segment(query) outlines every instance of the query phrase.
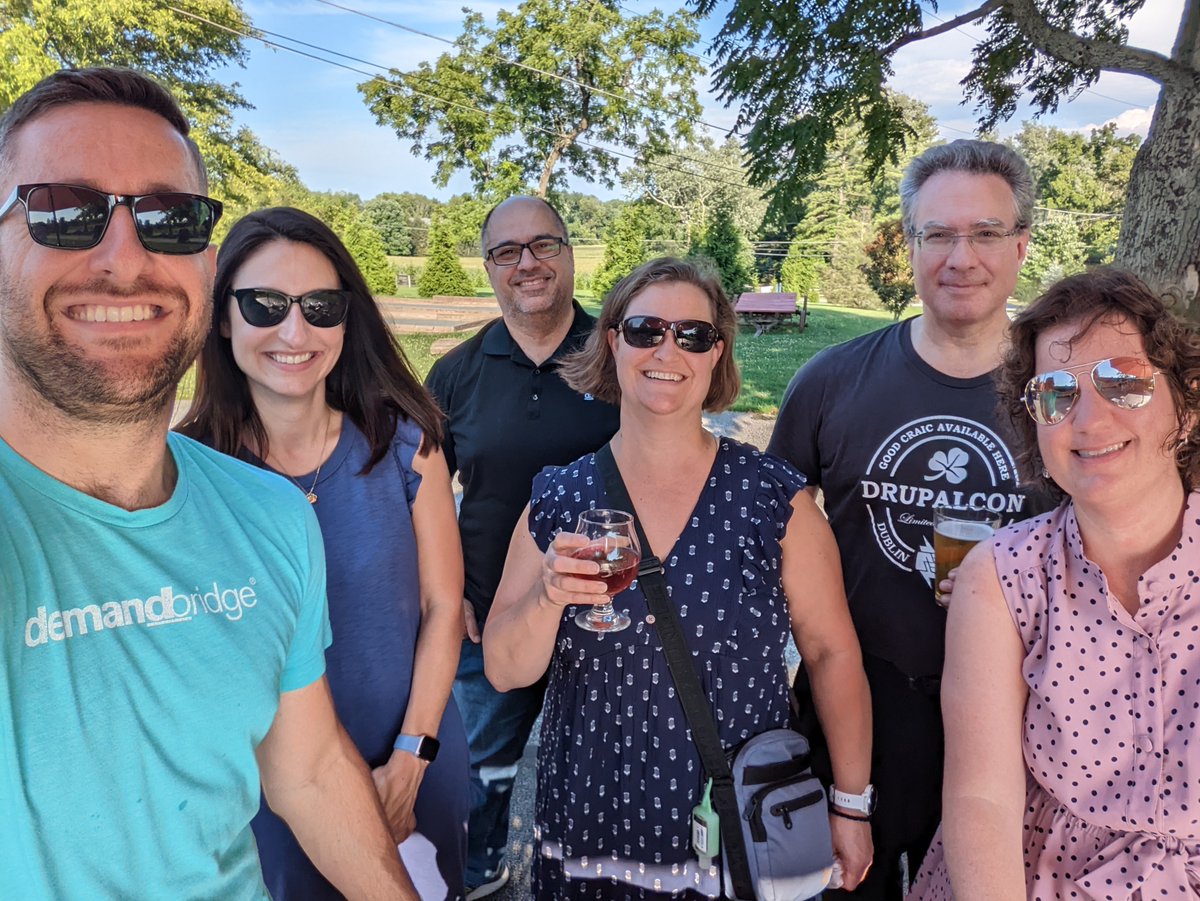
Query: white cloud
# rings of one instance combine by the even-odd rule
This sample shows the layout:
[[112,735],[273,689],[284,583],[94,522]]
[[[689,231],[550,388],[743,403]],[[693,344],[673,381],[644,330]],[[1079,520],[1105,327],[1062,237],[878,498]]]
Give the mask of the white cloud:
[[[1118,136],[1124,136],[1135,134],[1145,137],[1148,132],[1156,106],[1152,105],[1146,108],[1130,109],[1106,121],[1101,125],[1116,124]],[[1078,130],[1087,133],[1102,126],[1094,124],[1082,125]]]

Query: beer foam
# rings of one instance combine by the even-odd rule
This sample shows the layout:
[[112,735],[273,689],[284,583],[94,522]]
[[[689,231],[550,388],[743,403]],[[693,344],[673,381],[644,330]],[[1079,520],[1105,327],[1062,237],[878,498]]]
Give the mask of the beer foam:
[[972,522],[957,520],[942,520],[936,524],[935,531],[943,537],[948,539],[966,542],[980,542],[988,539],[994,534],[994,529],[990,524],[982,522]]

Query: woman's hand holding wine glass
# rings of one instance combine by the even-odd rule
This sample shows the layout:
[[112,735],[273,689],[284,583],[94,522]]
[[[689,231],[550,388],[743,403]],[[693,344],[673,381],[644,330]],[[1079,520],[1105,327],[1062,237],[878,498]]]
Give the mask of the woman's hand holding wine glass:
[[581,603],[590,607],[577,616],[576,621],[584,629],[603,632],[622,630],[631,623],[627,614],[613,610],[610,598],[628,588],[635,577],[640,559],[640,550],[632,516],[621,511],[591,510],[580,515],[576,533],[558,533],[545,554],[543,581],[546,599],[558,607]]

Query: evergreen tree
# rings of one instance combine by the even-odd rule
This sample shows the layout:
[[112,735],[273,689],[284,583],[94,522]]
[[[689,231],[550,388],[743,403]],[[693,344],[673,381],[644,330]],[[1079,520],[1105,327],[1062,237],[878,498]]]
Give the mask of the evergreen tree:
[[372,293],[376,295],[393,295],[396,289],[396,278],[378,230],[356,209],[353,214],[345,216],[341,222],[335,223],[334,228],[360,269]]
[[439,295],[456,296],[473,296],[475,292],[470,278],[462,266],[457,255],[455,236],[436,219],[429,238],[430,253],[417,285],[419,295],[423,297],[431,297]]
[[806,236],[798,229],[789,247],[787,255],[781,267],[780,278],[783,291],[795,293],[799,302],[807,299],[810,303],[818,301],[818,287],[823,268],[828,264],[824,255],[814,249]]
[[644,211],[640,204],[630,203],[623,208],[605,234],[605,250],[602,262],[592,279],[593,290],[597,298],[603,298],[615,284],[647,259],[647,248]]
[[722,283],[727,294],[734,300],[751,285],[754,271],[751,252],[748,242],[737,226],[732,211],[728,205],[722,204],[715,209],[700,245],[700,255],[707,257],[713,262],[721,276]]

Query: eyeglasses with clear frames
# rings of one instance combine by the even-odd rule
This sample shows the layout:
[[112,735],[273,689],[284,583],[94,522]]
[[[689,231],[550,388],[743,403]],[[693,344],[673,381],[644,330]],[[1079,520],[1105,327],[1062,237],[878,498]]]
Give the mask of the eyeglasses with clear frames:
[[1009,239],[1020,233],[1022,229],[1003,230],[999,228],[980,228],[971,232],[958,234],[944,229],[931,228],[916,232],[913,236],[922,251],[932,256],[949,256],[960,239],[966,239],[977,253],[984,254],[996,253],[1007,246]]
[[556,237],[544,237],[525,243],[509,242],[498,245],[488,250],[485,255],[494,265],[505,267],[518,265],[526,248],[536,260],[543,260],[555,257],[561,253],[563,246],[568,243],[565,239]]

